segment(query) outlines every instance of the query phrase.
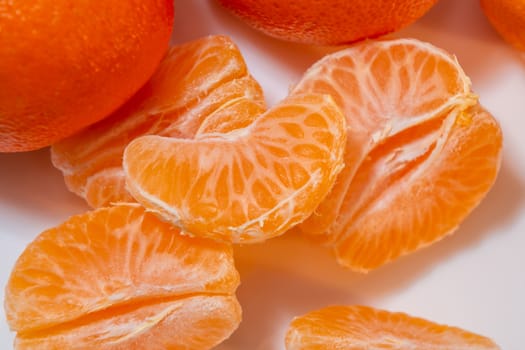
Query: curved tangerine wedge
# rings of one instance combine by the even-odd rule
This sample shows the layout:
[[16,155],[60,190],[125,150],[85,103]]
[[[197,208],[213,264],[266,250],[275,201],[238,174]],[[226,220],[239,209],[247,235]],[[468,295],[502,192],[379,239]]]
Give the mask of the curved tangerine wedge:
[[184,138],[192,138],[199,133],[228,131],[246,126],[266,108],[261,87],[249,74],[245,63],[239,50],[229,38],[222,36],[210,36],[171,48],[155,73],[143,88],[124,105],[110,116],[71,137],[52,146],[51,152],[53,164],[63,172],[67,186],[73,192],[84,198],[93,207],[107,206],[111,203],[134,201],[125,188],[125,182],[122,170],[122,155],[127,144],[136,137],[148,134],[154,134]]
[[301,225],[301,229],[334,248],[341,264],[359,271],[374,269],[394,259],[438,240],[454,230],[481,200],[493,184],[499,168],[502,139],[501,130],[493,118],[479,107],[475,96],[470,89],[470,82],[453,56],[431,45],[412,39],[398,39],[386,41],[369,41],[325,57],[310,68],[292,93],[314,92],[331,94],[345,113],[348,129],[345,157],[345,166],[331,192],[311,216]]
[[190,234],[234,242],[255,242],[279,235],[311,214],[331,188],[341,168],[345,141],[345,122],[340,110],[329,96],[308,94],[290,97],[258,118],[248,127],[224,134],[202,134],[193,140],[155,136],[146,136],[136,139],[126,148],[123,162],[129,190],[139,202]]
[[[443,121],[440,129],[430,130],[430,125],[424,125],[398,136],[420,140],[424,138],[435,138],[435,143],[428,146],[420,156],[404,167],[399,165],[410,150],[395,150],[396,139],[375,149],[370,153],[370,158],[362,163],[348,190],[356,195],[343,204],[342,211],[350,216],[333,230],[341,233],[334,248],[340,263],[358,270],[368,270],[380,266],[386,262],[435,242],[456,229],[460,223],[480,202],[494,183],[499,168],[502,143],[502,135],[498,124],[488,112],[477,105],[462,112],[454,111],[447,115]],[[391,172],[391,177],[383,176],[387,172]],[[403,140],[406,146],[411,144]]]
[[413,349],[424,350],[447,349],[496,350],[500,348],[490,339],[458,328],[439,324],[402,313],[385,311],[364,306],[330,306],[295,318],[291,323],[286,334],[286,350],[318,350],[341,349],[354,350],[377,349]]
[[177,228],[162,221],[135,203],[102,209],[73,217],[57,227],[43,232],[29,245],[16,262],[6,288],[5,307],[8,322],[12,330],[17,331],[16,349],[180,349],[209,349],[229,336],[240,324],[241,310],[234,294],[240,280],[234,265],[231,246],[212,241],[182,236]]

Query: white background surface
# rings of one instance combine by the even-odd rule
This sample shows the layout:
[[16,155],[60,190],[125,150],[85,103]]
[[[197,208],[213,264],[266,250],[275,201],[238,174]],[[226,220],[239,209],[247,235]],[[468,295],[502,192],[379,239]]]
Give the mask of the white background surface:
[[[244,320],[237,332],[217,349],[224,350],[282,350],[285,328],[293,316],[331,304],[363,304],[408,313],[438,322],[458,326],[491,337],[505,350],[525,349],[525,57],[504,43],[484,19],[477,0],[441,0],[424,18],[396,35],[416,38],[430,42],[455,54],[469,76],[481,101],[500,121],[504,135],[503,163],[497,182],[485,200],[467,219],[455,234],[432,246],[365,275],[356,274],[338,267],[327,251],[286,237],[273,240],[262,246],[252,246],[239,250],[239,264],[242,282],[237,294],[243,307]],[[88,210],[82,201],[66,190],[59,172],[51,166],[48,148],[39,151],[20,154],[0,154],[0,270],[1,296],[13,264],[26,245],[42,230],[57,225],[71,215]],[[329,49],[295,45],[272,39],[250,29],[210,1],[177,0],[176,5],[176,21],[172,42],[179,43],[210,34],[230,35],[240,48],[252,73],[264,88],[270,106],[286,96],[289,86],[299,80],[304,71]],[[11,349],[14,336],[8,329],[2,309],[0,324],[0,349]]]

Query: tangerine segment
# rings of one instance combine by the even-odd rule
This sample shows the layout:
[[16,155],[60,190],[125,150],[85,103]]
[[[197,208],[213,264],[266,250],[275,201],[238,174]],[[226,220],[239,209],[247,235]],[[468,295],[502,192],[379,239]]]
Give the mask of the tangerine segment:
[[458,328],[434,323],[424,319],[411,316],[404,313],[386,311],[363,306],[330,306],[295,318],[291,323],[287,332],[285,341],[287,350],[317,350],[340,349],[354,350],[377,349],[414,349],[425,350],[448,349],[490,350],[496,350],[500,348],[490,339]]
[[[128,322],[131,327],[109,332],[125,339],[132,339],[139,335],[142,327],[152,319],[137,319],[134,307],[144,305],[158,305],[150,312],[165,317],[172,313],[175,318],[178,310],[159,310],[162,301],[166,299],[168,309],[174,299],[183,305],[192,297],[233,296],[239,282],[239,277],[234,265],[231,246],[212,241],[182,236],[177,228],[160,220],[137,204],[130,204],[100,209],[73,217],[57,227],[43,232],[29,245],[16,262],[6,287],[5,304],[7,319],[11,329],[17,331],[22,345],[34,338],[44,338],[57,330],[57,337],[71,339],[95,339],[98,333],[108,329],[97,331],[97,324],[104,325],[113,322]],[[60,335],[62,330],[74,332],[78,325],[82,325],[81,330],[93,330],[93,334],[78,334]],[[224,317],[238,318],[238,308],[222,310],[233,315]],[[224,335],[229,334],[234,329],[224,329]],[[206,316],[195,315],[196,319]],[[128,310],[130,319],[126,321]]]
[[435,242],[456,229],[461,222],[480,202],[492,186],[499,170],[502,145],[501,129],[495,119],[480,106],[476,105],[465,111],[460,112],[456,109],[443,116],[443,120],[431,121],[397,135],[374,149],[358,169],[349,187],[349,193],[354,193],[344,202],[337,224],[333,226],[334,244],[338,262],[355,270],[367,271],[378,267],[398,257]]
[[343,211],[342,204],[355,194],[349,188],[356,171],[372,150],[395,135],[441,116],[448,111],[455,108],[464,109],[477,102],[470,90],[470,82],[454,57],[432,45],[412,39],[397,39],[380,41],[367,41],[324,57],[308,70],[291,94],[310,92],[331,94],[346,116],[348,128],[347,142],[345,154],[345,168],[340,174],[332,191],[316,210],[316,214],[307,219],[302,226],[303,230],[311,234],[325,235],[333,229],[332,225],[337,224]]
[[32,349],[47,350],[63,349],[74,350],[94,349],[101,350],[183,349],[194,350],[210,349],[228,337],[240,322],[241,314],[240,306],[236,298],[232,296],[212,295],[208,296],[200,295],[181,299],[157,301],[151,304],[139,305],[126,305],[119,308],[117,314],[106,312],[103,316],[93,319],[88,317],[71,324],[32,334],[28,336],[24,334],[17,337],[15,341],[15,349],[20,350],[28,350]]
[[194,139],[169,138],[157,136],[146,136],[136,139],[126,148],[123,162],[129,190],[139,202],[190,234],[239,243],[261,241],[281,234],[310,215],[331,188],[342,166],[346,129],[344,117],[330,96],[309,94],[290,97],[258,118],[250,126],[229,133],[203,134]]
[[[122,171],[122,156],[124,149],[129,142],[138,136],[150,134],[191,138],[200,132],[224,131],[225,127],[235,128],[247,125],[266,108],[261,87],[249,74],[241,53],[229,38],[222,36],[210,36],[171,48],[154,75],[142,89],[122,107],[108,118],[57,144],[52,146],[52,160],[54,165],[63,172],[67,186],[72,191],[85,199],[93,207],[107,206],[113,202],[128,202],[134,200],[125,189],[124,175]],[[236,123],[227,123],[228,115],[235,115]],[[212,118],[213,122],[206,122],[208,118]],[[199,131],[205,123],[204,131]]]

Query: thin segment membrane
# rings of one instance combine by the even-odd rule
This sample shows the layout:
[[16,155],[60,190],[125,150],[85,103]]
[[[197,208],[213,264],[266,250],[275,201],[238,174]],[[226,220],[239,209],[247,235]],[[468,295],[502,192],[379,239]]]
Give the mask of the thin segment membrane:
[[183,297],[171,299],[170,298],[144,302],[112,308],[105,311],[89,315],[77,320],[38,332],[30,333],[19,333],[15,340],[15,349],[85,349],[126,350],[134,348],[161,350],[166,349],[182,349],[197,350],[210,349],[230,336],[240,323],[241,315],[240,306],[234,296],[222,295],[189,295]]
[[[344,221],[340,228],[341,235],[334,246],[339,262],[344,265],[360,271],[367,271],[380,266],[396,258],[428,245],[453,232],[459,224],[481,201],[492,186],[498,173],[501,159],[502,137],[500,128],[494,118],[479,106],[475,106],[461,114],[451,113],[445,120],[441,129],[450,131],[441,133],[441,137],[436,140],[434,148],[428,154],[426,160],[406,174],[403,180],[392,186],[376,201],[351,220]],[[469,125],[463,125],[465,119],[470,120]],[[470,117],[465,118],[464,113]]]
[[364,216],[372,207],[380,205],[388,196],[390,190],[409,182],[412,176],[419,168],[428,166],[432,153],[438,153],[442,151],[442,145],[438,141],[450,131],[450,121],[446,122],[445,119],[454,118],[456,114],[453,113],[428,121],[405,130],[384,140],[370,151],[355,173],[348,191],[354,195],[347,197],[341,208],[340,218],[334,228],[333,241],[337,241],[351,231],[351,226],[356,225],[359,218]]

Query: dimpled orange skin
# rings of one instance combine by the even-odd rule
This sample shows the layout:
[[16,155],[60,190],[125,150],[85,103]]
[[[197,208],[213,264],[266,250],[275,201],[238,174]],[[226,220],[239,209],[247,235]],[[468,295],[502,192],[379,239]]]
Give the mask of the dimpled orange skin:
[[271,36],[284,40],[308,44],[333,45],[348,43],[385,34],[396,31],[410,24],[422,16],[435,4],[438,0],[403,0],[399,1],[383,0],[305,0],[301,1],[283,0],[218,0],[222,5],[251,26]]
[[27,151],[45,147],[110,114],[140,88],[153,73],[168,47],[173,24],[174,10],[172,0],[109,0],[99,1],[77,0],[13,0],[0,2],[0,89],[0,152],[12,152]]

